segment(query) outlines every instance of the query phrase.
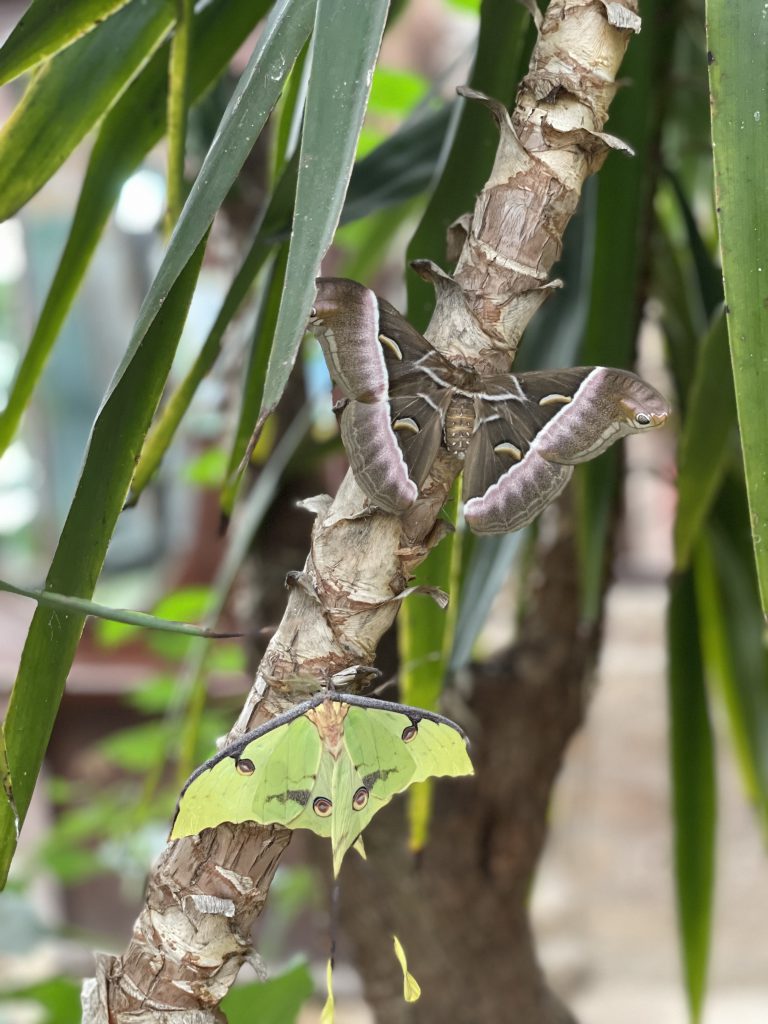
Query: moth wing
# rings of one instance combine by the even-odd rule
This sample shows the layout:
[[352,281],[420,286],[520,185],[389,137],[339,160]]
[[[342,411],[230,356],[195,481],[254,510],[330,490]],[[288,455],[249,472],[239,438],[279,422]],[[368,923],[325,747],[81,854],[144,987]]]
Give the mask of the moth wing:
[[523,460],[506,472],[480,496],[465,501],[464,514],[467,524],[475,533],[500,533],[518,530],[532,522],[563,490],[573,474],[573,467],[548,461],[534,451],[530,451]]
[[409,379],[414,365],[425,359],[441,368],[451,366],[408,321],[398,310],[385,300],[379,298],[379,334],[390,382],[390,391],[403,381]]
[[[383,712],[393,717],[382,723],[384,727],[398,735],[414,763],[413,775],[409,783],[422,781],[434,777],[454,777],[475,774],[468,752],[466,738],[458,728],[446,722],[437,722],[425,717],[411,717],[398,712]],[[409,727],[417,729],[413,735]],[[405,740],[404,735],[411,735]]]
[[406,461],[391,424],[391,412],[389,402],[366,403],[351,401],[345,407],[341,416],[340,427],[341,437],[357,483],[372,502],[385,511],[395,514],[401,513],[411,506],[419,495],[416,483],[410,478]]
[[388,376],[379,336],[379,303],[373,291],[354,281],[334,278],[321,278],[316,281],[317,293],[309,329],[318,339],[331,376],[349,398],[364,402],[384,401],[388,390]]
[[334,876],[338,875],[343,858],[349,848],[352,847],[378,808],[372,807],[370,797],[361,809],[355,810],[355,796],[363,786],[363,782],[348,751],[344,749],[333,765],[332,787],[333,801],[333,810],[331,818],[331,833]]
[[465,501],[485,494],[496,481],[525,458],[542,424],[539,417],[529,403],[517,401],[492,402],[476,399],[476,418],[474,431],[466,454],[463,473],[463,497]]
[[569,461],[553,457],[553,447],[548,439],[557,436],[579,390],[595,369],[588,367],[572,370],[536,372],[518,375],[502,375],[484,380],[484,396],[476,401],[476,425],[465,459],[463,492],[465,518],[472,531],[479,533],[499,533],[520,529],[528,524],[561,493],[573,473]]
[[452,396],[447,390],[442,393],[436,391],[433,396],[426,391],[416,395],[397,395],[390,399],[391,428],[404,458],[410,477],[420,489],[427,477],[440,448],[443,436],[445,414]]
[[[237,742],[224,749],[190,779],[181,794],[171,832],[171,839],[194,834],[226,822],[238,823],[251,820],[264,824],[275,823],[296,827],[293,823],[303,812],[317,777],[322,751],[322,747],[317,732],[309,721],[302,716],[265,733],[249,743]],[[244,762],[249,762],[247,775],[242,770]]]
[[435,722],[419,715],[417,709],[410,715],[401,712],[350,707],[345,737],[353,762],[372,796],[388,800],[395,794],[401,792],[414,782],[433,777],[472,774],[473,770],[467,751],[466,739],[459,729],[445,722]]
[[[663,425],[669,414],[669,405],[658,391],[631,372],[605,367],[581,367],[557,371],[538,371],[519,375],[516,380],[531,401],[540,407],[556,407],[556,413],[541,431],[537,448],[540,455],[550,461],[571,466],[593,459],[622,437],[646,428]],[[635,418],[636,413],[643,413],[643,422],[639,423]]]

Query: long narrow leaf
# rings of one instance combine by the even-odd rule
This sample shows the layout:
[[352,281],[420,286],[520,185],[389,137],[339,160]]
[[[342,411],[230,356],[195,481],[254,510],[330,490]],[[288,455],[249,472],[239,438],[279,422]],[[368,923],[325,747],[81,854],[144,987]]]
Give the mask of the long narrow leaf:
[[[611,153],[599,174],[596,250],[592,279],[592,303],[582,357],[585,364],[630,366],[642,308],[645,261],[648,248],[647,222],[655,183],[656,151],[662,108],[659,98],[666,86],[675,34],[682,4],[671,5],[665,0],[645,0],[642,12],[644,31],[633,40],[621,69],[632,85],[619,93],[611,108],[610,131],[630,143],[635,151],[634,159]],[[579,468],[576,485],[579,514],[578,536],[581,565],[582,614],[587,621],[593,621],[598,615],[605,574],[606,538],[620,477],[620,450],[615,446],[599,458]]]
[[[197,357],[179,386],[175,389],[149,433],[132,481],[129,504],[134,504],[157,470],[200,383],[213,367],[220,353],[225,332],[248,294],[257,276],[274,248],[274,237],[289,225],[296,179],[297,161],[292,161],[286,169],[274,192],[245,257],[227,292],[215,321],[210,330]],[[255,414],[248,427],[248,437],[252,431]]]
[[694,542],[702,525],[706,520],[722,480],[733,448],[736,411],[725,316],[721,313],[702,343],[688,402],[688,408],[678,449],[678,505],[675,526],[675,559],[677,568],[682,570],[687,565]]
[[180,216],[163,259],[139,313],[128,350],[110,385],[108,395],[118,385],[136,350],[158,315],[173,285],[195,252],[249,154],[279,96],[287,76],[311,31],[316,0],[278,0],[271,12],[249,62],[240,79]]
[[178,219],[185,197],[184,172],[189,94],[190,57],[193,19],[193,0],[177,0],[177,21],[170,49],[168,78],[169,82],[167,114],[168,169],[167,174],[167,230],[171,230]]
[[709,52],[712,128],[718,219],[736,397],[752,523],[753,542],[764,615],[768,615],[768,404],[765,397],[768,378],[768,313],[766,278],[768,274],[768,198],[764,180],[768,157],[768,77],[765,59],[768,52],[768,23],[763,6],[750,0],[707,0],[707,43]]
[[671,724],[671,763],[672,771],[676,888],[685,980],[692,1021],[697,1022],[700,1018],[706,981],[710,942],[714,880],[716,794],[713,740],[709,716],[700,643],[701,627],[697,613],[693,574],[689,569],[672,581],[668,623],[669,655],[669,697]]
[[[288,427],[262,469],[258,479],[244,502],[211,588],[211,598],[205,613],[205,621],[212,626],[218,619],[255,536],[271,506],[284,475],[286,467],[305,437],[311,424],[312,410],[306,405]],[[185,711],[183,725],[179,732],[178,780],[181,785],[194,766],[194,759],[204,705],[205,689],[204,672],[209,646],[201,641],[192,641],[183,669],[183,681],[177,690],[171,714],[177,718]]]
[[[103,405],[95,423],[83,469],[45,584],[47,589],[89,599],[97,582],[112,532],[126,496],[135,461],[166,380],[191,299],[204,250],[202,243],[142,343],[134,352],[120,382]],[[0,881],[4,882],[53,726],[84,622],[83,613],[66,613],[38,607],[31,623],[4,722],[4,731],[15,806],[0,801]]]
[[207,628],[154,616],[148,613],[110,607],[81,598],[59,594],[51,591],[19,587],[0,579],[0,591],[34,600],[39,606],[60,610],[67,613],[81,614],[144,628],[206,638],[229,638],[240,634],[217,633]]
[[[430,601],[406,601],[398,619],[398,642],[401,665],[400,680],[401,695],[406,702],[429,708],[437,707],[453,645],[459,606],[461,540],[455,533],[445,538],[420,567],[418,575],[425,583],[447,589],[452,596],[448,615]],[[440,264],[445,262],[446,228],[456,217],[471,208],[492,163],[499,136],[490,116],[475,103],[464,106],[438,183],[408,249],[409,258],[429,258]],[[483,5],[477,52],[470,81],[472,87],[510,103],[524,69],[526,36],[531,17],[521,6],[501,0],[489,0]],[[427,843],[432,808],[432,784],[428,783],[412,788],[408,800],[410,846],[417,851]],[[434,303],[433,291],[413,275],[408,275],[409,318],[420,330],[425,328]],[[452,510],[457,511],[459,489],[456,483]]]
[[[455,597],[446,610],[433,601],[410,601],[405,603],[398,621],[398,643],[400,663],[399,688],[402,702],[430,710],[438,709],[448,662],[453,646],[458,609],[458,597],[463,535],[454,532],[443,539],[416,570],[415,581],[438,587]],[[427,845],[432,814],[434,782],[430,779],[411,786],[408,796],[409,846],[415,854]],[[459,482],[457,478],[446,511],[456,517],[458,510]]]
[[274,334],[284,285],[288,253],[287,245],[283,245],[277,253],[265,285],[256,322],[251,341],[237,424],[231,446],[220,498],[220,507],[223,516],[227,518],[231,515],[244,476],[243,463],[261,405],[270,349],[269,343]]
[[33,0],[30,5],[0,50],[0,86],[11,80],[57,52],[92,30],[111,14],[126,4],[128,0],[62,0]]
[[751,549],[747,501],[743,480],[729,475],[718,498],[710,528],[697,544],[695,556],[697,590],[707,667],[725,706],[731,736],[748,795],[755,807],[764,835],[768,840],[768,656],[765,645],[763,618],[760,611],[755,569]]
[[[208,374],[218,358],[226,329],[244,300],[253,282],[277,243],[289,240],[298,162],[292,160],[285,169],[241,267],[232,283],[213,326],[198,356],[182,382],[171,396],[150,432],[133,480],[129,504],[133,504],[156,471],[201,381]],[[398,203],[402,204],[425,189],[433,177],[441,146],[441,135],[447,123],[448,107],[418,121],[418,132],[412,124],[398,131],[354,166],[340,222],[347,223]],[[237,488],[233,475],[240,465],[258,417],[269,348],[260,344],[258,350],[259,369],[247,373],[249,397],[243,401],[226,474],[227,483],[222,494],[222,512],[229,515]],[[266,335],[270,340],[274,333],[274,318]]]
[[433,180],[454,107],[447,103],[436,111],[431,111],[404,125],[356,164],[352,174],[340,223],[345,224],[367,215],[371,212],[409,199],[423,191]]
[[370,0],[365,5],[356,0],[318,0],[302,138],[292,238],[287,265],[284,291],[264,386],[260,423],[276,405],[288,379],[302,337],[315,292],[314,282],[339,220],[354,161],[355,153],[390,0]]
[[[34,77],[18,105],[0,133],[0,222],[17,212],[49,179],[84,136],[108,111],[161,44],[174,21],[175,9],[173,0],[163,0],[155,5],[133,0],[121,10],[52,59]],[[73,102],[62,103],[62,96],[76,98]]]
[[453,672],[469,664],[476,641],[487,620],[494,599],[509,576],[510,571],[527,541],[527,531],[518,531],[513,533],[490,537],[477,537],[471,547],[471,553],[466,560],[466,569],[463,573],[459,604],[451,654],[448,668]]
[[[4,451],[14,436],[23,413],[70,307],[123,182],[162,136],[165,124],[163,113],[167,88],[168,47],[164,46],[153,58],[108,115],[101,128],[91,155],[69,236],[29,346],[20,364],[5,408],[0,415],[0,454]],[[245,5],[239,0],[213,0],[195,18],[191,62],[190,97],[193,102],[205,91],[226,66],[236,50],[270,4],[270,0],[257,0]]]
[[695,268],[698,290],[705,315],[709,319],[723,300],[723,284],[721,271],[704,242],[695,216],[681,183],[676,175],[668,174],[684,221],[693,263]]

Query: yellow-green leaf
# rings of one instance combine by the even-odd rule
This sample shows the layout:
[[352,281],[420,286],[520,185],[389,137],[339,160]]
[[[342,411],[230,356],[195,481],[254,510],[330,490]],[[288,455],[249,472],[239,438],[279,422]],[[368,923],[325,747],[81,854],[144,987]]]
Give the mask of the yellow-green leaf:
[[32,0],[31,4],[12,31],[0,50],[0,86],[11,80],[67,46],[96,27],[107,17],[126,4],[129,0]]
[[[0,133],[0,220],[4,220],[19,210],[55,172],[85,135],[109,110],[162,43],[175,18],[174,0],[165,0],[152,4],[133,0],[121,10],[49,61],[36,72],[22,98]],[[62,97],[69,97],[72,102],[62,102]]]
[[408,969],[406,955],[403,947],[398,937],[393,934],[393,942],[395,955],[403,973],[404,993],[404,999],[409,1003],[417,1001],[421,995],[421,990],[420,986]]

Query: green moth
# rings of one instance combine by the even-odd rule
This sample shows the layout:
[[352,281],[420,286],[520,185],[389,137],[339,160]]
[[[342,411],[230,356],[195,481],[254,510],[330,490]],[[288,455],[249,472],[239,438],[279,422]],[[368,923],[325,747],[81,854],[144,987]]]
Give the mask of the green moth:
[[203,764],[190,778],[181,793],[170,839],[192,835],[225,822],[237,823],[247,821],[307,829],[332,840],[334,875],[338,873],[343,858],[377,811],[415,782],[438,776],[473,775],[465,733],[447,718],[412,707],[348,694],[322,692],[246,735]]

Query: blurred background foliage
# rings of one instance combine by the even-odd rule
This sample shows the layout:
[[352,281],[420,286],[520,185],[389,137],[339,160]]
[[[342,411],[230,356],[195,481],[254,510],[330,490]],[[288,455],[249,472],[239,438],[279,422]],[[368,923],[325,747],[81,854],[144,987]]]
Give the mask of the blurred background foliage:
[[[284,601],[283,577],[303,563],[311,524],[295,500],[337,487],[344,470],[324,365],[315,343],[301,340],[316,271],[360,279],[390,297],[423,330],[432,294],[403,264],[416,256],[445,264],[445,228],[471,205],[489,170],[497,138],[486,111],[456,100],[454,88],[465,81],[511,105],[536,35],[527,10],[504,0],[402,0],[371,5],[364,18],[330,18],[335,0],[214,0],[196,5],[133,0],[34,1],[23,21],[15,4],[0,5],[0,119],[0,436],[0,576],[15,585],[46,589],[244,634],[243,640],[209,641],[92,619],[76,613],[39,608],[31,621],[17,599],[3,595],[2,689],[5,706],[0,762],[6,796],[0,814],[0,859],[7,874],[16,845],[16,821],[31,817],[0,904],[1,1021],[36,1005],[55,1023],[79,1020],[76,974],[90,972],[81,950],[125,939],[150,862],[164,844],[179,784],[229,726]],[[709,42],[700,0],[644,0],[644,32],[631,42],[609,128],[636,150],[633,161],[614,154],[586,188],[556,272],[566,283],[530,326],[517,365],[520,369],[585,363],[634,364],[674,399],[679,469],[674,470],[672,430],[637,455],[617,562],[608,558],[624,460],[620,449],[578,471],[576,485],[584,622],[598,618],[607,581],[627,564],[632,531],[656,522],[647,573],[669,573],[668,678],[675,871],[684,981],[692,1020],[702,1013],[711,940],[717,822],[716,734],[732,746],[762,836],[768,827],[768,663],[753,544],[764,551],[761,447],[766,443],[764,391],[750,386],[765,347],[764,306],[753,265],[767,223],[763,188],[742,189],[744,167],[765,166],[766,144],[756,133],[766,82],[737,82],[750,112],[735,139],[720,52],[736,76],[747,63],[720,49],[723,4],[711,2]],[[525,574],[532,571],[532,531],[481,540],[465,533],[455,500],[444,513],[457,529],[419,569],[418,580],[451,591],[449,615],[420,598],[404,603],[398,643],[385,639],[379,664],[398,678],[403,699],[428,707],[475,661],[513,640]],[[314,987],[306,962],[289,963],[294,949],[322,957],[326,918],[304,845],[296,843],[272,890],[258,945],[273,970],[271,981],[238,987],[223,1006],[232,1020],[280,1021],[294,1020]],[[739,298],[734,391],[720,263],[709,119],[708,48],[716,124],[728,153],[717,173],[730,213],[726,292]],[[338,76],[363,74],[378,51],[377,16],[385,38],[365,107],[365,87],[337,108],[328,100]],[[741,45],[765,48],[765,28],[739,0]],[[428,792],[413,798],[411,844],[418,848],[428,833]],[[755,452],[745,479],[737,424],[738,419]],[[267,422],[243,472],[248,443],[259,417]]]

